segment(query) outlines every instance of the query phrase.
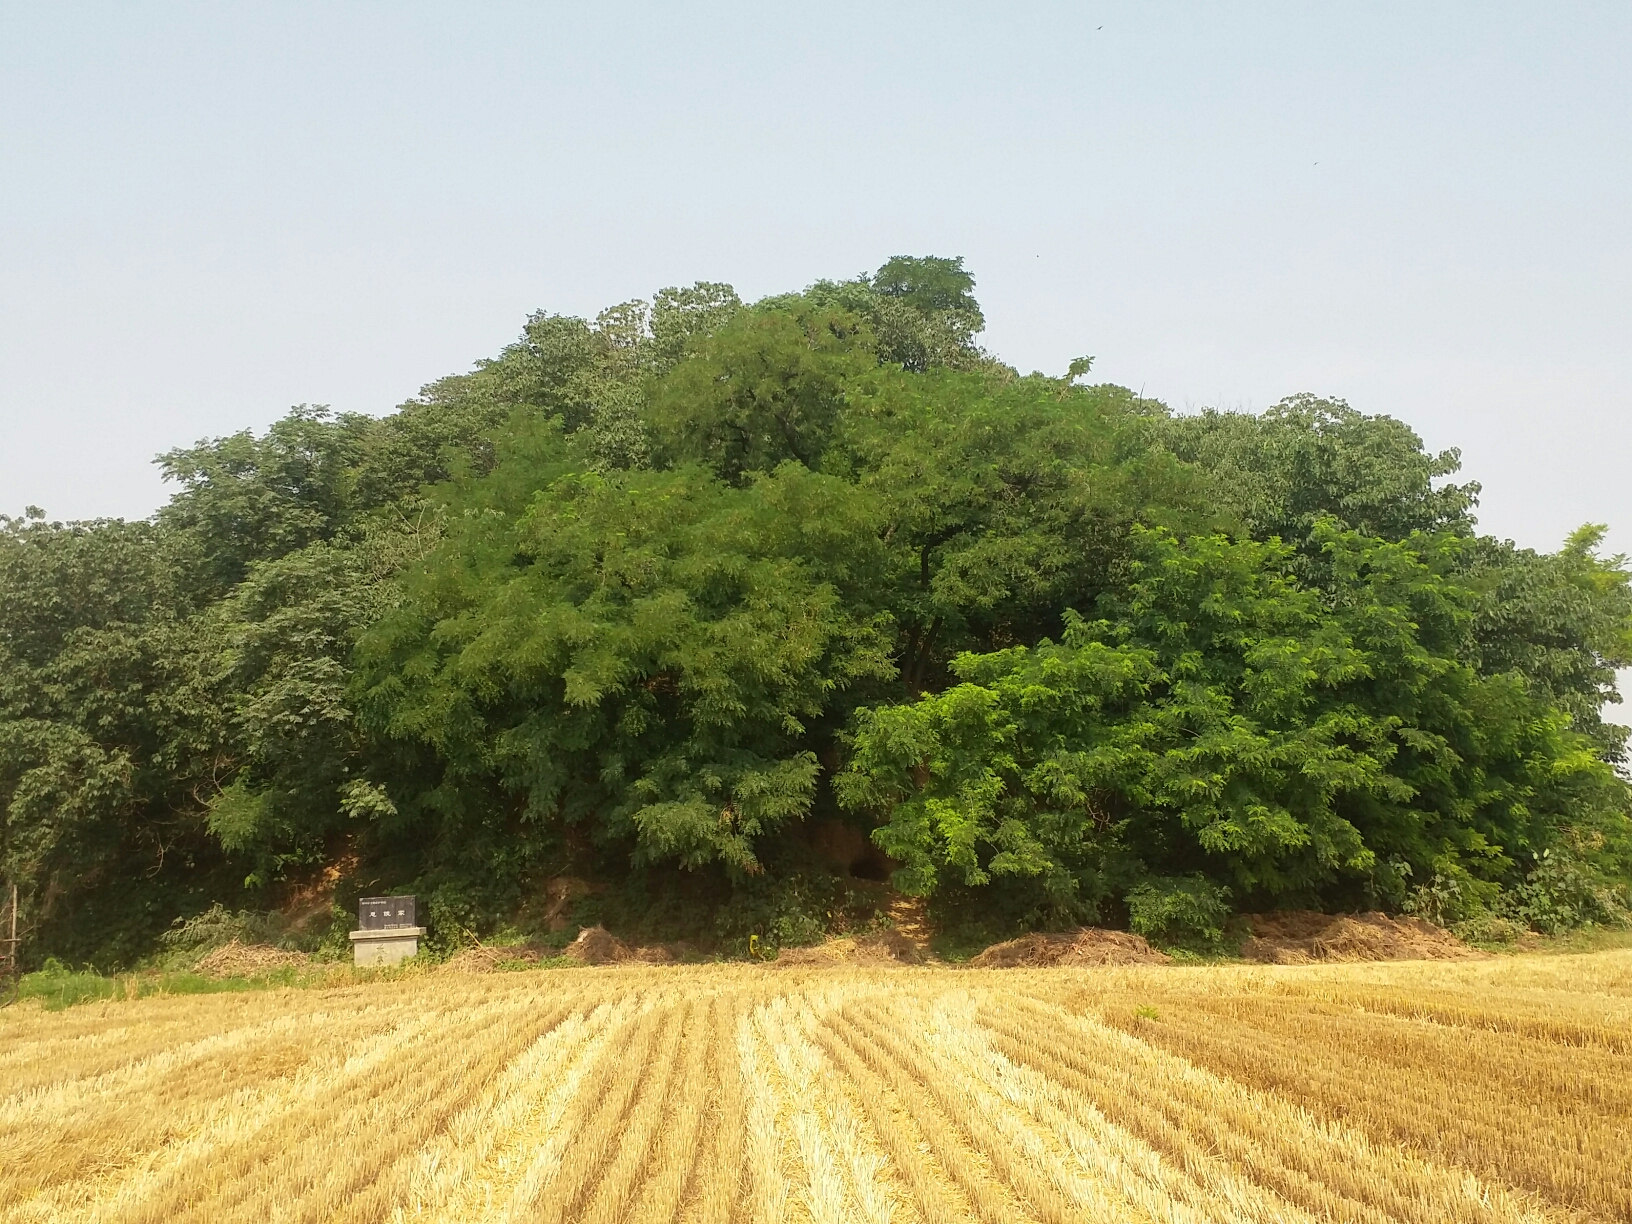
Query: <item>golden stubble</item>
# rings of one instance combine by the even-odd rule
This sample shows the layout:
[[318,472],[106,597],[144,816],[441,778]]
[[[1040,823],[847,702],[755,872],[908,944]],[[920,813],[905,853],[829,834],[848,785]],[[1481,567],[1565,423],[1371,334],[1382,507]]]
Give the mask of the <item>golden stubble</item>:
[[1442,964],[1057,970],[638,968],[433,976],[372,986],[125,1001],[48,1014],[29,1005],[0,1013],[0,1221],[371,1221],[845,1224],[1060,1224],[1064,1222],[1486,1224],[1632,1220],[1632,951]]

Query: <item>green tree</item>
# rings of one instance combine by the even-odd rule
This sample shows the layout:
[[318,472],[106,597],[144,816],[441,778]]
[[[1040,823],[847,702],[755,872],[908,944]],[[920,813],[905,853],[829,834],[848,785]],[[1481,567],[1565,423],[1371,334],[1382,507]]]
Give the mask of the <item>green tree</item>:
[[837,453],[824,461],[832,470],[845,470],[882,505],[891,567],[890,610],[900,629],[897,658],[908,695],[941,688],[949,678],[945,663],[961,651],[991,649],[1059,633],[1062,608],[1091,602],[1125,579],[1130,527],[1137,522],[1187,527],[1203,520],[1202,491],[1191,471],[1152,439],[1152,407],[1118,387],[1081,388],[1040,377],[1018,379],[940,369],[921,376],[883,370],[852,394]]
[[279,557],[315,542],[334,538],[353,517],[352,475],[373,422],[361,414],[332,415],[326,408],[301,405],[272,425],[260,439],[248,431],[170,451],[157,460],[165,478],[181,487],[157,517],[165,528],[188,539],[198,552],[188,580],[201,598],[218,598],[243,578],[254,561]]
[[435,784],[418,802],[428,817],[479,823],[495,838],[516,819],[547,841],[574,825],[593,842],[625,846],[637,861],[719,862],[744,873],[758,869],[755,840],[808,812],[817,780],[818,725],[833,694],[890,676],[888,621],[872,610],[881,554],[871,505],[854,487],[791,462],[733,485],[695,464],[658,472],[586,472],[555,424],[526,428],[490,478],[451,491],[446,542],[405,576],[406,600],[369,631],[363,642],[364,708],[378,735],[431,749]]
[[1165,446],[1209,474],[1211,499],[1225,512],[1225,525],[1264,540],[1275,537],[1302,548],[1321,519],[1330,518],[1362,534],[1399,542],[1414,532],[1450,531],[1470,535],[1479,485],[1436,483],[1460,470],[1460,455],[1455,449],[1429,455],[1413,430],[1391,417],[1362,415],[1342,401],[1305,394],[1289,397],[1260,415],[1214,411],[1165,417],[1160,433]]
[[703,461],[723,480],[739,484],[790,459],[813,471],[819,470],[842,411],[850,385],[877,364],[870,340],[858,318],[838,309],[804,307],[744,311],[696,344],[692,353],[653,387],[650,421],[664,464]]
[[1620,699],[1615,687],[1616,670],[1632,666],[1632,579],[1623,556],[1603,558],[1597,554],[1606,529],[1592,524],[1573,532],[1559,553],[1541,554],[1484,536],[1470,549],[1469,581],[1480,593],[1473,625],[1474,649],[1480,670],[1492,674],[1516,672],[1568,713],[1575,728],[1591,738],[1606,761],[1625,762],[1626,728],[1602,720],[1603,705]]
[[185,617],[190,603],[176,583],[182,559],[154,524],[111,521],[66,524],[47,522],[36,512],[22,519],[0,518],[0,870],[20,887],[26,922],[36,942],[68,955],[126,957],[141,949],[169,920],[161,888],[185,906],[222,862],[219,849],[206,833],[197,784],[208,776],[222,743],[195,638]]
[[1103,620],[1069,616],[1063,640],[954,660],[960,684],[920,702],[860,711],[852,761],[839,786],[845,802],[885,817],[876,839],[901,863],[901,886],[930,895],[946,881],[975,886],[1010,876],[1058,915],[1087,915],[1153,880],[1201,877],[1252,904],[1402,903],[1409,879],[1447,876],[1466,881],[1474,899],[1491,897],[1565,828],[1584,821],[1624,831],[1624,787],[1563,711],[1513,673],[1485,677],[1459,657],[1477,596],[1456,578],[1462,541],[1443,535],[1394,543],[1368,538],[1326,520],[1311,532],[1336,580],[1325,590],[1305,585],[1286,545],[1142,530],[1128,594],[1102,600]]
[[1123,920],[1162,939],[1208,947],[1230,906],[1407,904],[1446,921],[1486,904],[1547,930],[1616,915],[1632,868],[1623,733],[1601,717],[1632,651],[1632,576],[1589,527],[1549,555],[1478,536],[1455,451],[1430,454],[1404,423],[1296,395],[1266,413],[1180,416],[1121,387],[1082,385],[1091,359],[1078,358],[1062,378],[1023,377],[977,346],[984,318],[960,258],[894,257],[873,273],[744,304],[729,286],[701,281],[579,318],[539,311],[495,358],[433,383],[383,419],[299,406],[261,435],[245,431],[161,456],[176,493],[150,523],[0,520],[0,867],[20,882],[36,925],[30,952],[129,961],[176,915],[272,902],[281,886],[342,858],[375,887],[415,886],[448,921],[480,924],[506,912],[529,879],[570,866],[628,885],[657,914],[717,910],[717,935],[809,936],[844,905],[845,886],[811,868],[807,821],[849,819],[895,856],[903,887],[1025,921]]

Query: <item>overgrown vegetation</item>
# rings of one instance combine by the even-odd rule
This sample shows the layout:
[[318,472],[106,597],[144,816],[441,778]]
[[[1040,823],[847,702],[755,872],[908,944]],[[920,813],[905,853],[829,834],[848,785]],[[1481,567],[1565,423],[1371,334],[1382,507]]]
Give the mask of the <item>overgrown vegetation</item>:
[[983,319],[961,260],[895,258],[872,276],[745,304],[723,284],[668,290],[586,320],[539,313],[498,357],[436,383],[382,420],[301,406],[259,437],[245,431],[160,457],[177,493],[150,522],[56,523],[34,509],[0,524],[0,868],[22,888],[27,957],[119,967],[175,944],[174,919],[268,910],[331,868],[341,905],[367,890],[418,891],[440,948],[530,911],[548,879],[574,875],[608,885],[581,905],[617,924],[720,946],[801,942],[870,921],[886,875],[956,929],[996,931],[1088,921],[1128,925],[1174,948],[1213,949],[1231,913],[1287,906],[1387,909],[1551,932],[1625,919],[1632,862],[1623,730],[1601,718],[1618,668],[1632,662],[1632,595],[1623,558],[1600,556],[1601,528],[1585,527],[1550,555],[1480,536],[1454,451],[1431,456],[1405,424],[1304,395],[1257,416],[1211,412],[1183,418],[1118,386],[1089,384],[1087,357],[1059,377],[1020,374],[977,346]]

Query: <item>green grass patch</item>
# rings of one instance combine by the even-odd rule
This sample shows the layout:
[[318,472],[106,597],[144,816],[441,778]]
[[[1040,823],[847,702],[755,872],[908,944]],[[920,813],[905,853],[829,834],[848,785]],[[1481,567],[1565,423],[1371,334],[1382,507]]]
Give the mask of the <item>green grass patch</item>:
[[1490,949],[1499,952],[1505,951],[1551,953],[1587,953],[1632,948],[1632,926],[1586,926],[1572,931],[1550,936],[1528,933],[1515,944]]
[[[151,968],[111,975],[102,974],[90,967],[75,969],[50,959],[42,969],[20,977],[15,998],[19,1001],[31,1000],[54,1012],[85,1003],[128,1000],[158,996],[214,994],[273,989],[333,988],[421,977],[446,959],[422,954],[394,966],[360,968],[347,964],[321,962],[288,966],[253,976],[216,977],[185,970]],[[580,961],[557,955],[536,959],[524,957],[507,958],[494,966],[495,972],[515,972],[583,967]]]
[[37,1000],[48,1010],[61,1010],[79,1003],[126,997],[125,988],[118,979],[105,977],[92,970],[75,970],[50,958],[41,970],[23,975],[18,981],[17,1000]]
[[158,995],[200,995],[332,983],[333,974],[312,974],[293,966],[253,977],[213,977],[189,971],[165,971],[104,975],[91,968],[75,969],[51,959],[39,970],[19,977],[16,995],[18,1001],[33,1000],[52,1012],[84,1003],[125,1000]]

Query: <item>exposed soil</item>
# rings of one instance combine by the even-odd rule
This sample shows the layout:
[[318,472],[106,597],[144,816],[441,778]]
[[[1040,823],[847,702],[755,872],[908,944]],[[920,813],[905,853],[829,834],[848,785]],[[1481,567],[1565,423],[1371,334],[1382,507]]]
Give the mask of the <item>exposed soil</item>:
[[332,922],[332,910],[337,885],[341,879],[356,872],[359,860],[356,852],[349,852],[327,865],[317,874],[290,888],[278,909],[284,931],[290,934],[317,933]]
[[1033,933],[989,947],[968,962],[971,968],[1021,968],[1063,966],[1090,966],[1169,963],[1170,957],[1151,947],[1144,938],[1132,933],[1094,928],[1084,928],[1077,931],[1058,933]]
[[696,959],[695,949],[684,941],[661,945],[631,945],[613,935],[602,926],[582,929],[572,943],[559,951],[532,945],[489,946],[481,945],[461,950],[437,968],[438,972],[469,973],[485,973],[518,968],[522,964],[535,964],[558,957],[565,957],[589,966],[616,964],[662,964],[679,963]]
[[818,855],[837,871],[858,880],[885,882],[900,865],[873,843],[867,831],[846,820],[828,819],[808,826],[805,833],[806,841]]
[[570,916],[573,905],[579,899],[605,890],[605,884],[596,884],[578,877],[561,876],[548,879],[545,886],[545,906],[542,918],[548,930],[552,932],[564,930],[570,925]]
[[781,949],[773,965],[780,966],[864,965],[878,966],[923,964],[936,959],[929,948],[933,932],[923,899],[901,895],[890,890],[882,907],[891,924],[885,931],[863,935],[834,937],[812,946]]
[[[1338,962],[1475,959],[1489,956],[1424,920],[1376,913],[1329,915],[1308,910],[1244,916],[1251,932],[1240,953],[1244,960],[1287,965]],[[1133,933],[1085,927],[1071,932],[1029,934],[989,947],[966,963],[973,968],[1016,968],[1169,964],[1170,958]],[[774,967],[866,966],[879,967],[925,964],[936,960],[929,947],[931,928],[920,900],[895,896],[886,907],[894,927],[877,934],[833,938],[815,946],[781,949]],[[586,928],[559,954],[588,966],[615,964],[671,964],[695,959],[695,950],[686,944],[630,945],[600,926]],[[197,960],[196,971],[214,977],[250,977],[309,962],[304,953],[231,941]],[[487,973],[539,962],[553,955],[548,949],[524,946],[466,948],[437,968],[443,973]],[[549,899],[559,916],[571,902],[588,891],[579,880],[552,880]]]
[[891,898],[884,907],[894,931],[900,934],[917,949],[920,961],[931,959],[930,944],[934,929],[928,915],[926,902],[921,898],[892,893]]
[[303,953],[279,949],[263,945],[247,945],[233,940],[205,954],[195,964],[195,970],[207,976],[223,978],[234,977],[251,977],[287,967],[306,964],[309,958]]
[[1252,933],[1240,951],[1243,959],[1274,964],[1410,960],[1448,960],[1481,958],[1489,955],[1468,946],[1448,932],[1421,919],[1390,916],[1376,912],[1332,916],[1310,911],[1290,911],[1246,916]]

